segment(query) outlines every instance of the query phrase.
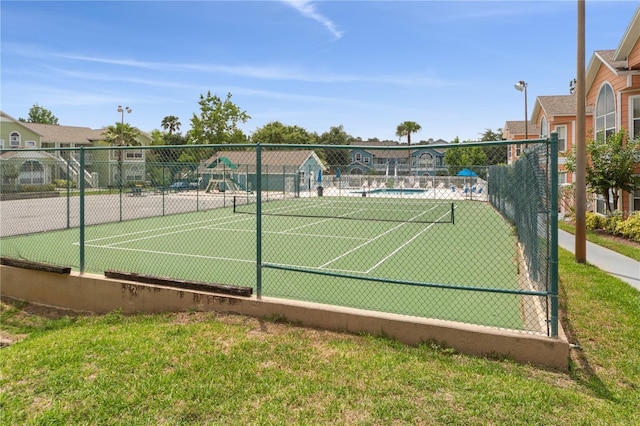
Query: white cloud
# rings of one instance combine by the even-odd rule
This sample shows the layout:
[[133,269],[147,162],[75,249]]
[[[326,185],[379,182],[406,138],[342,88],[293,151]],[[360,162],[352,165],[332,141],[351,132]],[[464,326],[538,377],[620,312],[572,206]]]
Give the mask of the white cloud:
[[304,0],[282,0],[282,2],[295,9],[305,17],[316,21],[321,24],[334,35],[335,39],[340,39],[344,33],[338,29],[336,25],[328,18],[317,12],[315,6],[312,1]]

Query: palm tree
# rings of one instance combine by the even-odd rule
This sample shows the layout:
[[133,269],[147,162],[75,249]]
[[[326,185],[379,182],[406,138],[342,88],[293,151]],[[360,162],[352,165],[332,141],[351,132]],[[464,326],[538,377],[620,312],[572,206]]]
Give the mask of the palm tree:
[[[396,136],[402,137],[407,136],[407,143],[409,147],[411,144],[411,134],[421,131],[421,126],[417,122],[409,121],[405,121],[397,126],[396,132]],[[409,175],[411,175],[411,151],[409,150],[408,158],[409,170]]]
[[170,134],[173,134],[173,132],[179,131],[181,124],[178,117],[172,115],[164,117],[161,123],[162,128]]
[[[101,140],[106,142],[113,146],[137,146],[141,144],[138,139],[141,133],[137,128],[133,127],[127,123],[120,123],[116,122],[115,125],[107,126],[102,134]],[[119,178],[118,182],[121,189],[122,187],[122,169],[123,163],[122,152],[121,148],[118,152],[118,166]]]

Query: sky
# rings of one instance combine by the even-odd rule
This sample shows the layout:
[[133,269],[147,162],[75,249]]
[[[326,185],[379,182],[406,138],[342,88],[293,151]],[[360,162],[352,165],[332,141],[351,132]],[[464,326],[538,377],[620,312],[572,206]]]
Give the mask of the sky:
[[[422,128],[411,140],[477,140],[486,129],[497,131],[508,121],[525,119],[524,94],[513,87],[520,80],[527,82],[527,108],[530,116],[537,96],[568,95],[570,81],[576,76],[577,38],[577,1],[132,1],[0,1],[0,109],[14,118],[26,118],[35,103],[51,111],[62,125],[101,128],[122,121],[119,105],[130,107],[133,112],[124,114],[124,121],[144,131],[160,130],[163,117],[178,116],[183,134],[189,130],[192,116],[200,113],[199,97],[210,92],[224,99],[231,92],[231,101],[252,118],[240,126],[247,136],[274,120],[321,134],[340,124],[349,135],[364,139],[397,140],[396,127],[404,121],[416,121]],[[595,50],[616,49],[640,3],[636,1],[586,1],[586,65]]]

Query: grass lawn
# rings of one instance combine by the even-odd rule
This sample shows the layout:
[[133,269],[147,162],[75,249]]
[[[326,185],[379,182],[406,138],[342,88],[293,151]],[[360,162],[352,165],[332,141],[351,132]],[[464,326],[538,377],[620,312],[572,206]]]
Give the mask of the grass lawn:
[[516,364],[510,360],[468,357],[427,343],[414,348],[380,337],[350,335],[302,328],[280,322],[277,318],[260,320],[243,317],[194,312],[125,316],[116,312],[103,316],[78,316],[22,304],[2,303],[1,329],[3,336],[18,342],[1,349],[0,366],[0,424],[119,424],[123,425],[226,424],[460,424],[640,425],[640,292],[589,265],[575,264],[570,253],[560,250],[561,303],[565,328],[581,349],[572,351],[571,372],[565,373]]

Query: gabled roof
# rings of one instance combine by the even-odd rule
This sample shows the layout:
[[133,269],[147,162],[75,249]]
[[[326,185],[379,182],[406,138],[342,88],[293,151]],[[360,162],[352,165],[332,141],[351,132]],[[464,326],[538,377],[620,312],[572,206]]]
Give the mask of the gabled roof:
[[[508,132],[509,135],[526,135],[525,128],[525,120],[519,121],[506,121],[504,128],[506,134]],[[528,121],[528,132],[529,136],[535,135],[539,135],[539,129],[534,122]]]
[[48,124],[32,123],[24,123],[25,126],[42,135],[41,142],[48,143],[58,142],[73,143],[76,145],[90,145],[95,141],[100,140],[101,135],[104,131],[103,129],[95,130],[85,127],[65,126]]
[[[326,169],[313,150],[262,150],[261,164],[264,166],[302,166],[311,156],[318,162],[325,171]],[[221,151],[206,160],[204,164],[206,169],[211,164],[217,161],[227,162],[220,158],[225,158],[240,168],[243,166],[255,166],[256,162],[256,151]]]
[[[568,95],[542,96],[537,97],[533,112],[532,117],[538,117],[542,109],[544,115],[551,119],[551,117],[560,117],[564,116],[569,117],[576,115],[577,107],[577,101],[575,93]],[[587,116],[592,114],[592,107],[588,106],[586,112]]]
[[638,7],[635,12],[634,16],[626,30],[616,51],[615,51],[612,59],[615,61],[627,61],[629,55],[635,45],[640,37],[640,7]]

